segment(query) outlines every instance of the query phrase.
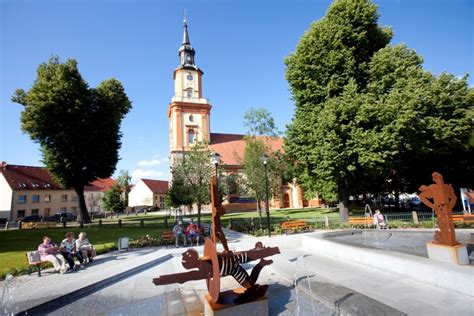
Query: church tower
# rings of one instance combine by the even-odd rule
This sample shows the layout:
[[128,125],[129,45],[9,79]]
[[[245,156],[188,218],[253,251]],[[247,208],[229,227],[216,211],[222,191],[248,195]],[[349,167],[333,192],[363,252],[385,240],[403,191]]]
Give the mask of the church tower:
[[190,149],[191,146],[197,142],[210,141],[210,116],[211,106],[208,100],[202,97],[202,77],[203,73],[195,64],[195,51],[190,43],[186,19],[184,20],[183,41],[178,51],[180,65],[174,71],[174,94],[168,108],[170,152],[170,167],[183,157],[184,152]]

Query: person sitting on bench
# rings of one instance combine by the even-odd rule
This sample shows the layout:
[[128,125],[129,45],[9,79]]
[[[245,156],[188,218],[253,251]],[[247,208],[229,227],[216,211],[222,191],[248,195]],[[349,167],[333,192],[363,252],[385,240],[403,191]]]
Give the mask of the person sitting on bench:
[[181,219],[173,228],[173,234],[175,238],[175,244],[177,249],[178,247],[179,239],[182,238],[183,242],[183,246],[186,246],[186,239],[185,230],[182,224],[182,223]]
[[81,251],[77,251],[76,244],[74,237],[74,234],[71,232],[67,232],[65,235],[66,238],[61,242],[60,249],[61,253],[66,260],[70,268],[70,270],[76,270],[76,267],[74,258],[77,258],[79,260],[81,267],[84,261]]
[[84,259],[87,258],[89,263],[93,262],[93,259],[96,255],[96,250],[93,246],[89,241],[85,232],[80,232],[79,235],[78,239],[76,241],[76,249],[81,252]]
[[54,268],[56,272],[60,272],[62,274],[66,272],[66,268],[65,261],[64,257],[59,254],[59,248],[56,244],[52,242],[51,237],[47,235],[43,237],[43,243],[38,246],[38,251],[40,254],[42,261],[48,261],[52,263]]
[[386,223],[383,215],[378,208],[375,212],[374,217],[374,225],[379,229],[385,229],[386,227]]
[[189,241],[192,247],[193,243],[192,241],[194,237],[196,240],[196,246],[198,246],[199,245],[200,233],[199,227],[193,221],[193,219],[192,218],[189,224],[186,229],[186,234]]

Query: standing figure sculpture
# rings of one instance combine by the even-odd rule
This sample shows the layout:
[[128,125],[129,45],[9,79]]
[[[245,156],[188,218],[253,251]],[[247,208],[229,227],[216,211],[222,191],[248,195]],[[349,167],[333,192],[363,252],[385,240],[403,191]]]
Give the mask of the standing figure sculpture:
[[221,242],[224,248],[224,252],[229,252],[229,250],[226,239],[221,226],[220,217],[222,215],[222,209],[221,200],[218,193],[217,178],[216,176],[211,176],[211,192],[212,220],[212,224],[211,228],[212,232],[211,238],[214,243],[217,244],[217,239]]
[[423,203],[435,211],[438,223],[439,230],[435,232],[434,241],[435,243],[452,246],[460,245],[456,239],[454,227],[452,220],[452,209],[456,202],[457,198],[451,185],[449,184],[445,184],[443,177],[440,173],[434,172],[432,176],[434,183],[428,186],[422,185],[419,189],[421,192],[419,196]]

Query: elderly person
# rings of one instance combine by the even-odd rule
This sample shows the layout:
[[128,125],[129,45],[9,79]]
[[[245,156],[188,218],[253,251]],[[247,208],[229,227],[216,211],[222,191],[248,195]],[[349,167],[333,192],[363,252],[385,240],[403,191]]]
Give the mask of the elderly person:
[[80,251],[77,251],[76,246],[76,242],[74,238],[74,234],[71,232],[67,232],[65,236],[66,238],[61,242],[60,249],[61,253],[66,260],[71,270],[75,270],[76,268],[75,262],[74,258],[77,258],[82,266],[82,265],[84,261],[83,257]]
[[192,247],[193,243],[193,238],[197,239],[196,240],[196,246],[200,245],[199,244],[200,234],[200,230],[198,226],[193,221],[193,219],[192,218],[189,224],[186,228],[186,235]]
[[183,241],[183,245],[186,246],[186,239],[185,230],[181,220],[173,227],[173,234],[175,238],[175,243],[177,249],[178,247],[180,237]]
[[40,254],[42,261],[48,261],[52,263],[54,268],[56,272],[60,272],[62,274],[66,272],[66,268],[65,261],[64,257],[59,254],[59,247],[54,243],[52,241],[50,236],[43,236],[43,243],[38,246],[38,251]]
[[79,235],[78,239],[76,241],[76,248],[79,253],[80,251],[84,259],[85,258],[87,257],[89,262],[93,262],[93,259],[96,255],[96,250],[93,246],[89,241],[85,232],[80,232]]

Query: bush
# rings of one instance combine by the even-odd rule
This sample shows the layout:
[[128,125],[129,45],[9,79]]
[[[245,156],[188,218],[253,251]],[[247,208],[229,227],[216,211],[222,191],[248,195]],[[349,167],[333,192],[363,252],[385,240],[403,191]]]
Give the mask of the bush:
[[145,247],[158,246],[162,244],[164,242],[160,239],[162,238],[157,238],[149,236],[150,235],[146,235],[144,236],[143,236],[137,240],[134,240],[130,242],[130,247],[133,248],[141,248]]

